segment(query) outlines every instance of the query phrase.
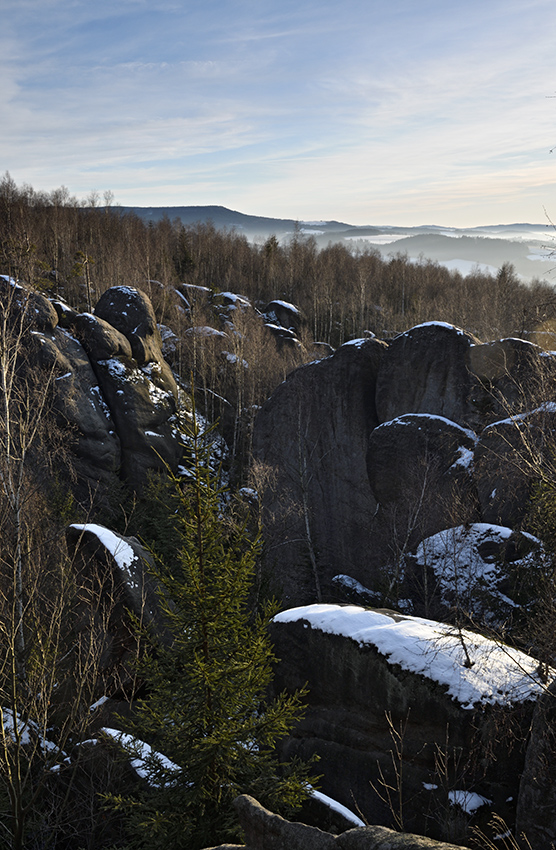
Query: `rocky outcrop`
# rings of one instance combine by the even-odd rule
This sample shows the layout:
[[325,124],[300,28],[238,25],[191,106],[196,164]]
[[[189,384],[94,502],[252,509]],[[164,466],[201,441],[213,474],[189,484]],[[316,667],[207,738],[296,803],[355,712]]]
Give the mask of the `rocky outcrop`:
[[290,603],[318,598],[338,570],[336,564],[348,562],[353,569],[363,568],[371,545],[370,520],[377,506],[369,484],[365,463],[369,435],[378,422],[374,400],[374,391],[379,365],[387,346],[376,340],[360,340],[343,345],[333,356],[297,369],[280,385],[258,414],[253,440],[255,457],[270,471],[270,484],[262,494],[269,554],[277,587]]
[[125,537],[98,524],[89,523],[70,525],[66,533],[66,541],[79,593],[74,608],[77,634],[88,640],[93,635],[100,643],[99,671],[105,694],[128,686],[132,678],[131,667],[137,654],[137,634],[131,617],[163,638],[166,634],[160,607],[160,602],[152,576],[152,558],[137,539]]
[[73,451],[76,476],[72,486],[79,502],[87,506],[118,486],[120,479],[137,491],[144,485],[149,470],[164,467],[176,468],[182,453],[177,417],[178,391],[174,377],[162,354],[162,343],[150,301],[144,293],[130,287],[115,287],[106,291],[98,302],[94,315],[89,313],[80,314],[61,302],[50,303],[44,296],[2,278],[3,307],[9,311],[22,332],[21,341],[31,368],[33,361],[44,370],[45,380],[52,384],[53,409]]
[[509,338],[473,346],[469,352],[469,370],[477,380],[474,384],[473,405],[479,417],[479,422],[484,424],[532,410],[553,394],[552,386],[556,373],[556,359],[553,354],[546,352],[539,346],[522,339]]
[[552,682],[543,698],[538,703],[533,720],[530,739],[526,754],[524,769],[521,777],[516,819],[516,831],[518,835],[525,834],[530,850],[547,850],[556,847],[556,820],[554,814],[556,810],[556,683]]
[[475,515],[475,496],[471,462],[476,442],[474,433],[440,416],[420,413],[404,415],[376,427],[369,436],[366,463],[371,490],[380,509],[377,513],[377,528],[381,521],[386,524],[384,534],[388,531],[388,523],[394,516],[398,526],[403,525],[409,531],[405,544],[410,547],[445,527],[467,521]]
[[541,541],[529,534],[496,525],[481,523],[472,523],[443,530],[421,542],[414,553],[405,557],[403,590],[402,595],[412,600],[414,613],[446,620],[454,610],[463,612],[475,622],[488,622],[491,628],[508,630],[515,618],[521,615],[521,604],[524,599],[533,597],[538,574],[548,562]]
[[[392,805],[402,805],[405,828],[452,841],[470,818],[454,803],[471,788],[511,820],[508,798],[516,799],[523,758],[518,729],[524,738],[536,699],[543,689],[536,661],[465,631],[456,632],[440,624],[383,610],[367,610],[353,606],[315,605],[283,612],[275,618],[270,632],[279,658],[274,683],[275,693],[308,685],[307,713],[292,735],[282,743],[282,756],[308,758],[317,753],[322,791],[348,808],[356,805],[367,821],[392,827],[392,813],[386,802],[385,786],[390,784]],[[513,730],[515,747],[509,747],[503,729]]]
[[552,401],[526,413],[504,418],[487,426],[480,435],[475,453],[475,478],[483,521],[514,527],[519,527],[527,515],[531,486],[539,478],[539,470],[545,461],[550,461],[553,456],[556,431],[556,406]]
[[[333,356],[292,373],[265,404],[255,424],[254,441],[257,456],[272,467],[276,477],[266,501],[265,529],[281,515],[283,503],[297,506],[297,514],[281,528],[275,566],[280,579],[279,591],[288,603],[335,597],[330,582],[333,575],[347,575],[372,592],[385,592],[390,601],[402,558],[424,539],[441,530],[465,523],[482,522],[520,529],[526,519],[531,482],[538,478],[539,465],[551,460],[556,429],[555,356],[526,341],[506,339],[483,344],[466,332],[445,323],[429,322],[401,334],[377,352],[375,371],[351,371],[347,381],[339,366],[339,357],[345,365],[356,354],[345,344]],[[355,341],[355,351],[370,351],[370,342]],[[372,415],[361,416],[361,399]]]
[[398,336],[390,344],[387,357],[383,359],[377,380],[376,397],[377,410],[380,422],[386,422],[407,413],[425,413],[437,415],[467,427],[473,427],[476,419],[470,400],[474,383],[470,368],[470,348],[478,342],[473,336],[453,326],[442,323],[432,322],[417,326]]
[[53,405],[63,429],[68,431],[68,442],[73,452],[77,478],[73,486],[79,501],[86,505],[100,493],[106,492],[117,486],[121,457],[121,446],[112,415],[102,392],[90,359],[82,344],[67,330],[57,327],[53,331],[35,336],[39,347],[38,361],[48,374],[53,374]]
[[285,329],[290,329],[297,333],[301,330],[302,326],[306,323],[298,307],[288,302],[279,300],[275,300],[268,303],[263,312],[264,319],[269,323]]
[[233,802],[247,842],[247,845],[221,845],[206,850],[278,850],[457,850],[456,845],[443,843],[416,835],[401,833],[379,826],[372,826],[350,829],[337,837],[302,823],[291,822],[267,810],[253,798],[247,795],[242,795]]

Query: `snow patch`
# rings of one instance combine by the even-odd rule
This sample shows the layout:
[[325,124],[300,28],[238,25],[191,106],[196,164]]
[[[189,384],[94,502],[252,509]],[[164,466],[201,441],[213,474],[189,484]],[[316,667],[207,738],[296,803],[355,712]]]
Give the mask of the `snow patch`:
[[310,795],[334,811],[340,814],[356,826],[364,827],[366,824],[356,815],[347,808],[332,798],[329,797],[321,792],[311,788]]
[[182,769],[163,754],[157,752],[148,744],[124,732],[107,727],[100,729],[104,734],[113,739],[125,749],[134,754],[130,762],[131,766],[141,778],[145,778],[151,787],[160,787],[160,783],[156,779],[156,775],[161,769],[177,775]]
[[485,797],[475,792],[460,790],[454,790],[447,793],[450,804],[459,806],[464,811],[468,814],[472,814],[483,805],[492,805],[492,801]]
[[80,531],[93,533],[110,553],[120,568],[127,571],[137,558],[133,549],[129,544],[116,534],[103,526],[90,523],[84,524],[72,524],[70,527]]

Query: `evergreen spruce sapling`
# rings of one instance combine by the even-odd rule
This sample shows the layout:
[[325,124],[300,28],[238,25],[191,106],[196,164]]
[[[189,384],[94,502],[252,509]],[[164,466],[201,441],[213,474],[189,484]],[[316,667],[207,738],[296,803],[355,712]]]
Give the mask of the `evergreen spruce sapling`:
[[157,565],[157,578],[163,590],[162,601],[165,619],[173,638],[170,646],[161,646],[149,639],[149,648],[138,666],[138,674],[146,685],[148,696],[137,703],[132,729],[135,736],[150,743],[154,752],[147,758],[148,788],[139,800],[118,801],[131,812],[138,846],[197,849],[237,836],[236,820],[231,804],[238,793],[250,793],[266,805],[285,814],[292,814],[305,798],[311,781],[305,763],[279,764],[274,745],[302,715],[302,693],[265,699],[275,659],[266,627],[277,606],[268,605],[257,615],[250,610],[249,599],[260,545],[258,539],[252,539],[244,525],[235,523],[211,463],[210,434],[202,431],[194,414],[190,428],[191,474],[186,484],[172,480],[178,510],[174,516],[180,545],[174,562]]

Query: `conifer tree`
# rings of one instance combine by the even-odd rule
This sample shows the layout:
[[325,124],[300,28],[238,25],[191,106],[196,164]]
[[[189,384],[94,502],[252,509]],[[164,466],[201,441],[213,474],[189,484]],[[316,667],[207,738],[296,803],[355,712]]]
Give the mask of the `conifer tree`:
[[202,431],[194,414],[190,430],[191,473],[185,485],[174,478],[175,525],[180,545],[174,562],[157,565],[157,577],[163,590],[162,601],[166,623],[172,636],[171,645],[161,646],[152,641],[137,668],[148,695],[137,703],[131,732],[153,747],[147,761],[148,787],[139,799],[117,801],[130,812],[137,846],[198,849],[233,837],[237,828],[231,803],[238,793],[250,793],[266,805],[290,815],[301,804],[310,781],[305,764],[279,765],[274,745],[302,715],[301,694],[283,694],[270,701],[265,699],[275,659],[266,626],[277,608],[268,605],[258,615],[251,612],[249,601],[260,541],[251,538],[244,524],[235,523],[211,460],[210,435]]

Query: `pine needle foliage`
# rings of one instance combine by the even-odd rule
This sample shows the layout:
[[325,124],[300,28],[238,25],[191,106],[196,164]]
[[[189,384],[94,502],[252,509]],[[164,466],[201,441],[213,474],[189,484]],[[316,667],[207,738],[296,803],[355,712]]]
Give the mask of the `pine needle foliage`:
[[306,796],[310,778],[305,763],[279,764],[274,746],[303,715],[302,693],[280,695],[271,701],[266,698],[275,658],[266,628],[277,607],[269,604],[259,613],[251,612],[249,602],[260,542],[249,535],[245,525],[234,522],[224,489],[220,486],[211,461],[210,435],[202,431],[194,415],[190,427],[191,474],[185,486],[174,478],[173,492],[177,508],[174,518],[180,544],[175,561],[157,565],[165,621],[173,638],[169,647],[152,642],[138,666],[138,675],[146,685],[148,696],[137,703],[131,732],[151,745],[153,752],[147,759],[148,785],[139,799],[116,801],[130,812],[136,846],[155,848],[200,848],[238,836],[232,802],[239,793],[249,793],[274,810],[291,815]]

